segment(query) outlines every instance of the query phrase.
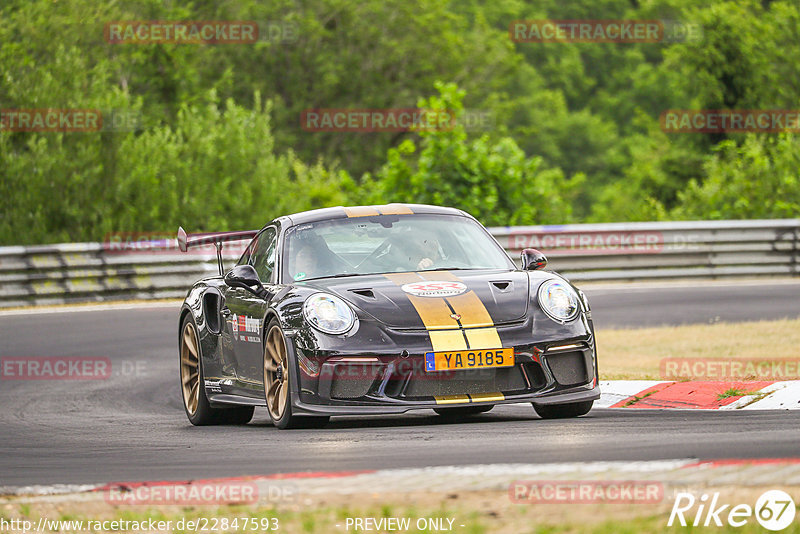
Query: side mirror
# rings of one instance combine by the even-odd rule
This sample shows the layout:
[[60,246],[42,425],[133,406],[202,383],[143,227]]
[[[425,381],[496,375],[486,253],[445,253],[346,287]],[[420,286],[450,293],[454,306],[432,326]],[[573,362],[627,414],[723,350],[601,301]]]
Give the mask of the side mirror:
[[521,256],[522,268],[525,270],[540,270],[545,268],[547,264],[547,259],[543,253],[536,249],[531,248],[522,249]]
[[265,289],[262,284],[255,269],[249,264],[235,266],[225,275],[224,280],[229,287],[235,287],[244,289],[249,291],[260,297],[265,293]]

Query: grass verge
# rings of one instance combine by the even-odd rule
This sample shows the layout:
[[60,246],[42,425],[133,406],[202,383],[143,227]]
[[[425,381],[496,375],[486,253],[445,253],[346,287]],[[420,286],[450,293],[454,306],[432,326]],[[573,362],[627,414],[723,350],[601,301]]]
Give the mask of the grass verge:
[[[393,530],[354,528],[353,519],[409,518],[411,528],[393,532],[449,532],[463,534],[514,533],[548,534],[585,533],[609,534],[679,532],[751,533],[764,531],[753,518],[744,528],[718,527],[704,528],[675,526],[666,527],[674,499],[668,492],[662,502],[653,504],[513,504],[506,491],[461,491],[434,493],[419,492],[399,494],[385,493],[299,497],[295,502],[252,505],[197,506],[125,506],[111,505],[102,501],[71,500],[61,497],[38,499],[33,503],[25,504],[11,500],[0,505],[0,520],[30,520],[35,526],[42,517],[52,521],[83,521],[82,532],[90,531],[92,525],[86,522],[121,520],[130,522],[169,521],[173,532],[276,532],[296,534],[385,532]],[[697,488],[697,495],[704,491],[720,491],[726,502],[754,503],[766,488],[717,487],[712,488]],[[256,529],[242,528],[244,518],[269,527]],[[800,532],[800,522],[796,522],[783,533]],[[199,522],[201,528],[186,529],[187,521]],[[795,488],[785,488],[796,499],[800,496]],[[117,527],[116,532],[132,532],[136,531]],[[240,523],[234,528],[231,522],[237,517]],[[227,529],[222,519],[228,520]]]
[[638,379],[661,380],[660,361],[667,358],[720,359],[763,360],[800,359],[800,319],[785,319],[785,320],[732,323],[726,323],[634,329],[606,329],[597,331],[597,341],[600,375],[602,379]]

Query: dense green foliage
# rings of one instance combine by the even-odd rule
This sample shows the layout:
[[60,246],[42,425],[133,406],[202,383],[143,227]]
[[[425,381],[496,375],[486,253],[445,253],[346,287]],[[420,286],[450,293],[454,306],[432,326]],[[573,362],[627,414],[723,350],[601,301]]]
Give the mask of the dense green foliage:
[[[5,0],[0,7],[0,109],[66,108],[124,110],[141,115],[141,123],[133,130],[76,133],[0,131],[0,245],[102,239],[107,232],[166,231],[183,224],[189,231],[253,228],[279,214],[328,205],[391,202],[428,202],[462,207],[489,225],[673,219],[796,217],[800,214],[800,147],[796,136],[775,133],[739,134],[663,133],[658,116],[666,109],[800,109],[800,6],[794,1],[607,0],[543,1],[414,0],[196,1],[182,5],[154,0],[99,4],[88,0]],[[509,36],[509,23],[521,19],[670,19],[701,25],[702,39],[655,43],[514,43]],[[300,112],[316,108],[409,108],[415,106],[463,112],[483,109],[493,117],[493,128],[478,132],[458,126],[445,132],[345,133],[303,131]],[[293,30],[282,38],[247,44],[108,44],[102,35],[106,22],[127,20],[251,20]]]

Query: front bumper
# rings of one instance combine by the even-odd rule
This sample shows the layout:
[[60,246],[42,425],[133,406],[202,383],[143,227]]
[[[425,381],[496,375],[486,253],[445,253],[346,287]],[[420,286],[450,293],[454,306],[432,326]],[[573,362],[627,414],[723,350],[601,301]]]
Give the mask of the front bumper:
[[598,385],[590,385],[544,394],[531,394],[506,397],[502,400],[449,403],[444,405],[435,401],[430,401],[396,404],[374,405],[325,405],[305,403],[296,398],[292,409],[295,414],[308,415],[379,415],[402,414],[413,410],[474,405],[490,405],[528,403],[543,404],[562,404],[592,401],[600,398],[600,389]]
[[401,414],[410,410],[443,407],[521,403],[552,404],[573,403],[597,399],[600,395],[592,335],[578,339],[515,347],[515,363],[513,367],[447,372],[427,373],[424,369],[424,357],[420,354],[402,357],[395,355],[338,355],[321,359],[318,365],[312,365],[314,373],[309,375],[309,358],[302,350],[293,350],[298,363],[298,387],[294,389],[293,404],[295,413],[313,415]]

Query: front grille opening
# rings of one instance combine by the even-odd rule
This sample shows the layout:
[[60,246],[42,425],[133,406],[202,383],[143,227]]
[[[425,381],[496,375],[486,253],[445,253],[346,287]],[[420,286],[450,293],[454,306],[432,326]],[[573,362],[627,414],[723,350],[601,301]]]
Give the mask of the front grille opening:
[[531,389],[536,390],[544,388],[547,384],[547,378],[541,365],[537,362],[524,363],[524,368],[531,385]]
[[582,351],[567,352],[545,356],[546,362],[558,383],[565,386],[584,384],[590,381],[591,377],[587,364],[587,358]]
[[384,392],[385,395],[391,397],[400,397],[407,382],[410,378],[412,373],[410,368],[406,368],[393,366],[393,369],[385,383]]
[[500,392],[522,392],[528,388],[519,366],[506,368],[494,368],[428,373],[421,371],[415,371],[409,379],[407,385],[402,392],[403,398],[414,398],[463,394],[478,394]]
[[369,392],[376,380],[381,374],[383,368],[378,365],[369,365],[359,364],[351,366],[344,364],[339,364],[334,367],[334,377],[331,387],[331,397],[337,399],[353,399],[363,397]]

